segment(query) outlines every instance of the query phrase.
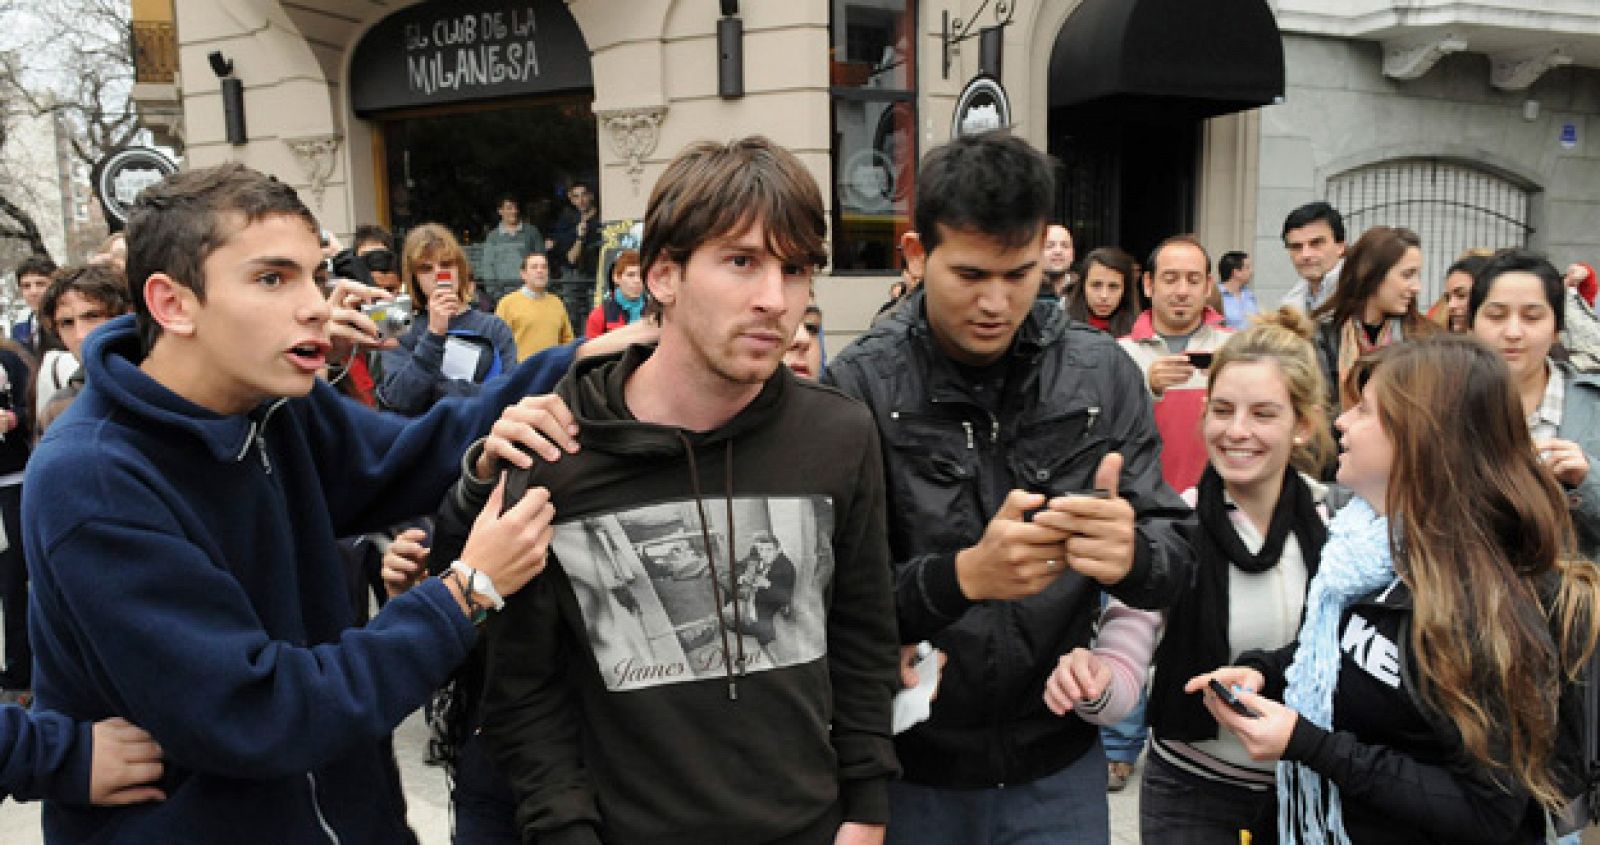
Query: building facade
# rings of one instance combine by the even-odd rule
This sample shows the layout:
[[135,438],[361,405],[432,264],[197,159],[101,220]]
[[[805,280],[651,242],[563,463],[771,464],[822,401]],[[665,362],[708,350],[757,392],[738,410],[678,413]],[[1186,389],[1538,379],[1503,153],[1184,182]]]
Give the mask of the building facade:
[[[1600,12],[1590,0],[1541,0],[1522,5],[1412,0],[582,0],[174,0],[176,74],[171,85],[151,86],[149,105],[177,114],[188,166],[240,160],[299,186],[326,227],[340,235],[367,221],[403,227],[424,219],[444,219],[470,241],[492,223],[499,194],[511,194],[544,228],[559,227],[571,185],[593,183],[604,220],[628,222],[641,216],[653,181],[674,153],[692,141],[761,133],[796,151],[824,187],[829,204],[834,264],[817,285],[833,345],[863,328],[898,271],[897,239],[909,228],[916,159],[949,137],[962,87],[983,70],[1003,81],[1016,131],[1060,160],[1059,215],[1076,229],[1079,251],[1114,243],[1140,254],[1167,233],[1195,230],[1216,255],[1234,248],[1258,252],[1258,282],[1268,298],[1293,280],[1277,234],[1285,211],[1323,196],[1350,207],[1354,223],[1409,222],[1421,229],[1437,271],[1458,246],[1526,243],[1564,261],[1600,256]],[[231,133],[216,53],[242,85],[242,110]]]

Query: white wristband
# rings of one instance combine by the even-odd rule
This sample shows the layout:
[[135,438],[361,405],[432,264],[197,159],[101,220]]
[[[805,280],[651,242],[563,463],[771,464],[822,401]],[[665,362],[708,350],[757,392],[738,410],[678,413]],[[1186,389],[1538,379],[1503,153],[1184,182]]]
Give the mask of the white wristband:
[[498,611],[503,609],[505,604],[504,600],[495,588],[491,579],[484,573],[471,567],[459,559],[450,564],[450,570],[460,573],[467,585],[468,591],[486,598],[494,610]]

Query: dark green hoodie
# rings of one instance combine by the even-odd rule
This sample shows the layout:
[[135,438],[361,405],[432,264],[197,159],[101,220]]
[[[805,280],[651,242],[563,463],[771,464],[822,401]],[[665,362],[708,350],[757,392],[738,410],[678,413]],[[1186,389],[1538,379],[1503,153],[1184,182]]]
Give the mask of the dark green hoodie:
[[829,388],[798,380],[782,366],[747,407],[717,430],[700,433],[637,421],[626,408],[622,385],[653,349],[636,346],[625,354],[582,363],[557,387],[580,424],[581,452],[515,475],[508,487],[549,487],[558,516],[550,568],[514,598],[490,626],[484,734],[518,798],[518,827],[541,843],[763,843],[827,827],[829,818],[878,823],[887,821],[886,781],[897,773],[890,735],[890,701],[897,684],[897,642],[884,518],[884,492],[876,430],[864,406]]

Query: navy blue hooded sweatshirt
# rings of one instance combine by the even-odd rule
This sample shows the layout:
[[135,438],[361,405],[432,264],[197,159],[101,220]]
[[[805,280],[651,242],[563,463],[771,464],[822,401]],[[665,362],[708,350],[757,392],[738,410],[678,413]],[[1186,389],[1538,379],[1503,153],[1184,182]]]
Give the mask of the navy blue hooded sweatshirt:
[[534,357],[474,399],[445,401],[415,420],[376,413],[342,397],[320,380],[307,397],[269,402],[247,415],[220,416],[182,399],[137,369],[141,355],[133,319],[125,316],[96,330],[85,345],[86,389],[43,439],[28,467],[23,505],[26,549],[33,582],[30,612],[38,705],[83,721],[121,715],[148,730],[167,752],[166,802],[122,808],[45,807],[44,828],[50,842],[392,843],[413,841],[388,741],[392,729],[442,683],[475,641],[475,631],[441,582],[432,579],[393,601],[365,628],[355,629],[335,537],[368,532],[432,508],[460,472],[460,456],[512,400],[550,388],[571,363],[574,346],[558,347]]
[[86,804],[89,798],[93,725],[86,723],[78,723],[60,714],[42,711],[31,711],[15,705],[0,706],[0,800],[8,795],[24,800],[46,797]]

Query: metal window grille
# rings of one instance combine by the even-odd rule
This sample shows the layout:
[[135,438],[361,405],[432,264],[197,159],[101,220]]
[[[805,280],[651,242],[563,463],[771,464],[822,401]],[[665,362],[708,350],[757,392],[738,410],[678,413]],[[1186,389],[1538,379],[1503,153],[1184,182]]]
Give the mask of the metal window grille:
[[1406,227],[1416,232],[1422,241],[1424,290],[1418,306],[1425,310],[1440,295],[1445,270],[1465,249],[1525,247],[1533,230],[1529,223],[1530,188],[1469,163],[1436,158],[1409,158],[1383,162],[1347,171],[1328,180],[1327,201],[1343,213],[1350,245],[1368,228],[1379,225]]

